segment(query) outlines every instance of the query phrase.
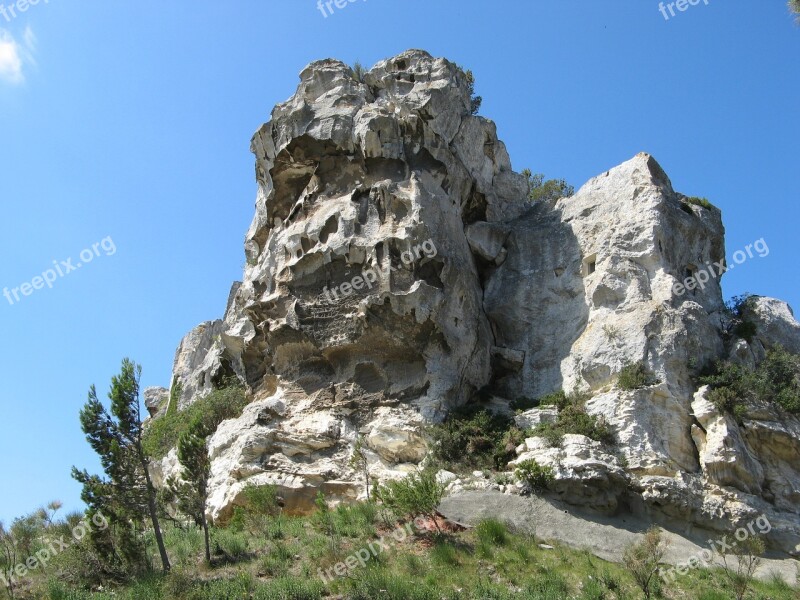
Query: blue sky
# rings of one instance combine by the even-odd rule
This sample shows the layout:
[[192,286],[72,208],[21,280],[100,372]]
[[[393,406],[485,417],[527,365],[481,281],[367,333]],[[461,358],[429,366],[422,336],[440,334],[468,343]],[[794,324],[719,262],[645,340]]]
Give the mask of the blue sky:
[[[769,257],[753,259],[725,277],[726,296],[748,291],[779,297],[799,307],[797,228],[800,72],[797,68],[800,34],[782,0],[709,0],[665,20],[654,0],[521,0],[498,2],[467,0],[358,0],[324,18],[313,0],[250,0],[174,2],[44,0],[15,17],[0,18],[0,289],[30,282],[29,295],[12,304],[0,296],[0,458],[0,519],[8,519],[58,497],[71,509],[80,507],[79,488],[69,477],[70,466],[98,468],[79,428],[77,414],[93,382],[103,394],[125,355],[144,365],[143,385],[168,385],[175,348],[183,335],[198,323],[222,316],[230,284],[242,275],[244,234],[252,217],[255,187],[249,140],[274,105],[293,94],[302,67],[325,56],[369,65],[410,48],[422,48],[473,69],[483,101],[482,114],[495,120],[517,170],[527,167],[577,185],[644,150],[659,160],[680,192],[707,197],[724,210],[729,254],[762,237],[769,244]],[[52,289],[34,277],[65,262],[75,265],[82,250],[87,263],[55,279]]]

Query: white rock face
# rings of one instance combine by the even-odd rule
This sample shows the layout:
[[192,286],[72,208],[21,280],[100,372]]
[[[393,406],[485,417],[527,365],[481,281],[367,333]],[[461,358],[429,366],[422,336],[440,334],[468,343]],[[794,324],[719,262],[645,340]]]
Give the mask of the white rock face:
[[777,346],[781,346],[788,351],[796,354],[800,352],[800,324],[795,319],[791,307],[786,303],[776,299],[764,297],[756,297],[745,306],[744,317],[756,325],[756,332],[755,339],[765,347],[771,349]]
[[764,475],[763,468],[747,446],[736,422],[731,415],[720,413],[705,397],[708,388],[705,386],[696,393],[692,406],[698,424],[692,426],[692,436],[699,453],[700,465],[707,482],[722,486],[732,486],[746,493],[761,494]]
[[162,387],[149,387],[144,389],[143,394],[145,407],[148,411],[150,417],[154,417],[160,414],[160,412],[166,409],[166,403],[169,398],[169,390]]
[[[800,353],[800,328],[786,303],[759,297],[747,310],[757,330],[752,342],[728,337],[720,281],[715,277],[692,291],[677,286],[689,276],[725,259],[724,234],[720,211],[687,204],[653,157],[644,152],[588,181],[573,197],[527,206],[527,181],[515,171],[491,121],[471,115],[467,77],[453,64],[418,50],[376,64],[359,82],[344,63],[328,59],[307,66],[294,96],[276,108],[252,140],[258,186],[254,219],[244,242],[247,263],[242,282],[232,288],[224,318],[201,325],[185,337],[175,357],[174,380],[181,410],[232,376],[246,385],[253,401],[239,418],[223,423],[211,440],[212,470],[210,512],[215,519],[227,519],[248,484],[277,484],[290,512],[308,512],[318,489],[341,501],[365,495],[363,476],[348,465],[361,435],[371,477],[399,478],[422,463],[429,449],[424,429],[483,389],[493,396],[492,407],[509,413],[509,399],[536,398],[561,389],[588,393],[587,412],[604,419],[617,439],[614,449],[579,436],[566,436],[562,449],[525,442],[518,460],[528,457],[553,465],[557,472],[555,491],[566,501],[608,512],[631,509],[687,525],[724,529],[760,513],[770,516],[772,545],[788,552],[800,552],[800,421],[771,407],[751,407],[742,422],[716,411],[694,379],[704,366],[726,357],[753,368],[776,345]],[[622,390],[616,383],[622,367],[642,362],[655,380],[639,390]],[[515,416],[518,426],[530,429],[558,418],[554,409],[542,407]],[[168,457],[153,469],[164,479],[176,462]],[[447,480],[455,493],[466,483]],[[497,486],[477,478],[468,485]]]
[[558,410],[554,407],[541,407],[527,410],[515,416],[514,421],[517,427],[521,429],[532,429],[540,425],[548,423],[554,423],[558,415]]
[[549,447],[546,441],[540,437],[528,438],[520,449],[519,457],[510,463],[508,467],[514,467],[525,460],[535,460],[539,465],[553,468],[554,480],[551,489],[563,499],[571,504],[587,506],[599,512],[612,512],[617,509],[619,500],[627,491],[627,477],[625,472],[620,466],[617,458],[607,453],[601,444],[582,435],[566,434],[560,448]]

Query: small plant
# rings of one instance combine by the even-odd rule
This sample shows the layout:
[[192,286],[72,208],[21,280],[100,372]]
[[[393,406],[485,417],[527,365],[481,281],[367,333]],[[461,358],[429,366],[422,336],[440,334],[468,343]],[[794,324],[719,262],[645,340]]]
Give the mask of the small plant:
[[248,553],[248,539],[244,534],[230,529],[215,529],[213,537],[214,545],[216,554],[223,555],[228,561],[236,561],[245,557]]
[[356,61],[352,68],[353,79],[359,83],[364,83],[364,78],[366,71],[364,67],[360,61]]
[[663,539],[660,529],[653,527],[646,532],[642,541],[627,548],[623,556],[623,564],[633,577],[637,585],[642,591],[646,599],[650,599],[660,586],[660,580],[656,576],[669,543]]
[[495,519],[487,519],[480,522],[475,529],[477,536],[481,543],[493,546],[505,546],[509,540],[509,534],[508,529],[504,523]]
[[358,472],[364,477],[366,496],[367,500],[371,499],[370,490],[370,478],[368,458],[366,452],[366,445],[363,437],[359,435],[354,446],[353,453],[349,461],[349,466]]
[[569,395],[561,391],[543,397],[540,401],[542,406],[552,405],[558,408],[559,412],[555,423],[542,423],[533,430],[534,435],[544,438],[550,447],[562,447],[564,435],[569,434],[583,435],[599,442],[611,445],[615,443],[614,433],[603,418],[588,414],[584,405],[588,398],[586,394],[576,391]]
[[541,466],[534,458],[520,462],[515,469],[515,475],[517,479],[526,483],[535,492],[542,492],[548,489],[555,479],[554,470],[549,466]]
[[735,564],[729,564],[729,559],[724,553],[721,557],[724,565],[723,572],[733,593],[737,600],[743,600],[752,584],[755,572],[761,562],[761,556],[765,551],[765,544],[762,538],[754,536],[734,544],[731,550]]
[[414,519],[419,516],[426,516],[433,520],[436,527],[440,530],[436,517],[438,508],[444,495],[445,486],[437,482],[434,473],[430,471],[425,471],[418,473],[413,473],[403,480],[397,481],[390,481],[376,489],[376,495],[380,502],[398,518]]
[[510,474],[506,473],[499,473],[495,478],[495,483],[502,486],[509,485],[513,483],[514,479]]
[[521,174],[527,178],[529,185],[529,194],[528,199],[532,202],[554,201],[563,198],[567,198],[575,195],[575,189],[563,179],[552,179],[546,180],[545,175],[540,173],[534,174],[528,169],[524,169]]
[[315,500],[315,505],[317,510],[313,518],[314,525],[324,533],[332,540],[336,537],[336,530],[334,524],[333,516],[324,494],[321,490],[318,490]]
[[690,205],[698,206],[705,209],[710,210],[714,207],[706,198],[702,197],[694,197],[684,197],[682,201]]
[[619,330],[615,326],[607,324],[602,325],[602,329],[609,341],[616,341],[620,336]]
[[756,324],[746,318],[748,309],[752,309],[757,296],[747,293],[744,294],[732,297],[726,304],[726,310],[731,320],[731,322],[727,329],[726,333],[734,335],[743,339],[750,344],[757,332]]
[[618,386],[624,390],[634,390],[646,387],[652,385],[656,382],[649,374],[643,361],[633,364],[629,364],[622,368],[618,376]]
[[[485,409],[472,405],[453,411],[443,424],[431,427],[429,431],[434,442],[433,456],[449,468],[462,471],[505,466],[510,459],[514,449],[521,442],[522,432],[514,427],[512,420],[504,416],[494,414]],[[514,447],[509,446],[515,441]]]
[[475,94],[475,78],[473,72],[470,70],[466,70],[465,75],[470,96],[470,110],[472,115],[476,115],[479,113],[482,103],[482,97]]
[[563,390],[559,390],[559,391],[549,394],[539,399],[540,406],[554,406],[560,410],[566,407],[572,401]]
[[434,564],[444,566],[458,566],[460,562],[457,549],[445,538],[437,540],[431,551],[431,560]]

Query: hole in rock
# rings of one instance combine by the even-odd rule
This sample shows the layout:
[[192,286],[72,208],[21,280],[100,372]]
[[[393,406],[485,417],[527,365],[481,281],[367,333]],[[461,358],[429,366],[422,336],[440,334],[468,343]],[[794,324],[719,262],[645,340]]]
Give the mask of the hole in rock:
[[585,277],[592,274],[596,272],[597,260],[597,254],[592,254],[592,255],[584,259],[582,265],[582,275]]

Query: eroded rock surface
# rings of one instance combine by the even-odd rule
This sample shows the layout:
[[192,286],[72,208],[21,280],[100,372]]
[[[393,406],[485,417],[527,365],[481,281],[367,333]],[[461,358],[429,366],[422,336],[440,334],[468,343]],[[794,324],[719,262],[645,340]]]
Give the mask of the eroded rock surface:
[[[239,418],[224,422],[210,441],[212,468],[210,511],[214,519],[227,519],[248,484],[277,484],[290,512],[310,511],[317,489],[339,500],[364,497],[364,480],[349,464],[357,439],[363,439],[371,477],[401,477],[423,461],[429,448],[424,428],[486,388],[507,411],[510,398],[537,398],[560,389],[588,394],[587,410],[607,422],[617,440],[613,448],[569,434],[561,448],[550,448],[532,438],[522,446],[518,460],[532,458],[555,467],[555,490],[566,502],[608,512],[631,510],[693,526],[722,529],[764,513],[773,523],[772,544],[788,552],[800,551],[800,421],[771,407],[752,408],[742,421],[716,411],[694,379],[704,365],[728,356],[752,367],[777,345],[800,352],[800,327],[787,304],[761,297],[750,308],[757,331],[751,342],[730,337],[719,279],[713,277],[700,288],[681,290],[677,283],[726,257],[720,210],[688,204],[652,156],[642,153],[588,181],[573,197],[528,205],[526,179],[515,171],[491,121],[471,114],[468,79],[456,65],[418,50],[376,64],[359,82],[350,68],[335,59],[309,64],[293,97],[278,106],[252,139],[258,186],[255,215],[244,244],[247,263],[241,283],[234,284],[223,319],[202,324],[183,339],[175,360],[173,388],[181,410],[231,377],[245,384],[253,401]],[[621,368],[642,362],[654,380],[639,390],[621,390],[616,381]],[[537,409],[516,416],[522,428],[555,421],[555,409]],[[155,470],[161,482],[177,467],[169,456]]]

